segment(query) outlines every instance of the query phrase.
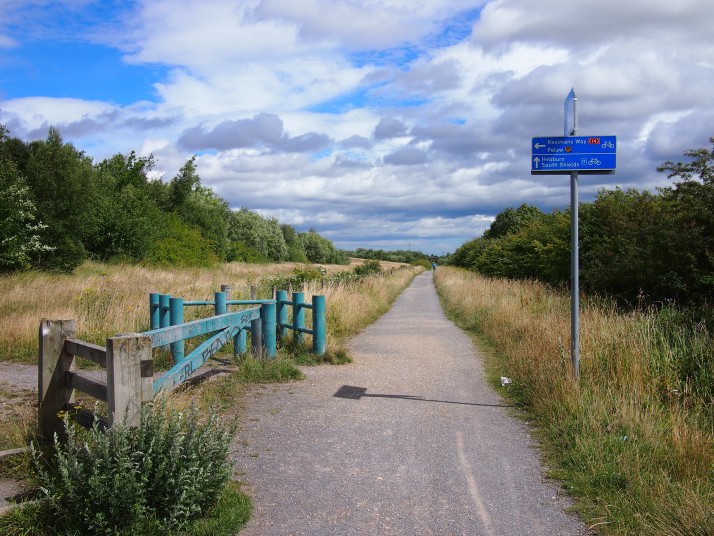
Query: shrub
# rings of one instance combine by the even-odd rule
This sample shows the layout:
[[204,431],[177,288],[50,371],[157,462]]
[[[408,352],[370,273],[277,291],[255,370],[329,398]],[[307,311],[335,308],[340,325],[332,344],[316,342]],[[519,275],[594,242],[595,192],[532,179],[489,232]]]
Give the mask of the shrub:
[[419,259],[412,261],[410,264],[413,266],[420,266],[426,269],[426,270],[430,270],[432,268],[432,264],[429,260],[425,259]]
[[198,230],[192,228],[182,221],[175,215],[170,215],[166,227],[160,239],[153,243],[146,260],[150,264],[160,266],[199,267],[209,267],[215,265],[218,260],[214,252],[210,241],[206,240]]
[[288,260],[291,262],[307,263],[308,259],[303,248],[299,245],[288,246]]
[[43,456],[33,446],[31,451],[34,465],[40,481],[45,506],[63,528],[83,534],[135,534],[155,531],[175,533],[187,526],[188,522],[206,512],[217,500],[230,477],[231,469],[227,456],[231,435],[212,414],[203,422],[195,409],[185,413],[172,411],[161,401],[143,408],[140,428],[128,428],[119,424],[102,433],[97,421],[90,431],[77,430],[75,425],[66,421],[67,439],[64,444],[56,445],[51,463],[45,463]]
[[227,257],[228,262],[242,262],[254,264],[268,264],[272,262],[260,251],[241,242],[232,242]]
[[382,271],[380,263],[378,260],[366,260],[363,264],[359,265],[354,268],[354,273],[360,276],[372,275],[381,273]]

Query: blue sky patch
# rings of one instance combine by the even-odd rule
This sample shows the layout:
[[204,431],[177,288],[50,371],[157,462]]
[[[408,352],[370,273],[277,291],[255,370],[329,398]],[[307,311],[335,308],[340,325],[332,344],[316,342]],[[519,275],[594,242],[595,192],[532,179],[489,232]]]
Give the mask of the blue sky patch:
[[9,99],[33,96],[56,97],[70,97],[91,100],[100,100],[122,105],[130,104],[140,100],[157,100],[153,84],[166,77],[167,67],[129,65],[123,62],[121,52],[110,47],[85,43],[76,43],[35,41],[17,48],[0,50],[0,65],[2,72],[0,83],[0,98]]

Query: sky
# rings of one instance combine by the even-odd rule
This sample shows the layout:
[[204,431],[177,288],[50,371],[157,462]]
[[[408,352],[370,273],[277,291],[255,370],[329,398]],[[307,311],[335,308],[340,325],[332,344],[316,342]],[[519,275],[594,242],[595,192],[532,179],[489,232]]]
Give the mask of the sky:
[[339,0],[0,0],[0,120],[14,136],[29,140],[45,138],[50,126],[97,162],[118,153],[153,154],[157,162],[155,174],[169,181],[194,154],[201,181],[236,209],[245,207],[305,231],[313,227],[341,248],[410,249],[441,255],[482,234],[501,210],[528,202],[548,212],[570,206],[570,178],[562,175],[530,175],[532,137],[563,135],[564,100],[573,87],[578,98],[580,136],[617,135],[617,172],[613,175],[582,175],[579,180],[580,201],[592,201],[600,189],[618,187],[652,191],[670,182],[655,168],[666,160],[682,161],[686,150],[708,146],[714,131],[714,2],[708,0]]

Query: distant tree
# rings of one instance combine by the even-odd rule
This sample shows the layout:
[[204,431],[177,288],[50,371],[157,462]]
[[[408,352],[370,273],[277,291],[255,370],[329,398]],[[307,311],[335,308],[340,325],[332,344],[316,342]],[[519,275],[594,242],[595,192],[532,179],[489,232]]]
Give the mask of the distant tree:
[[307,257],[311,263],[332,264],[346,264],[348,259],[344,252],[337,250],[329,239],[323,237],[312,227],[308,232],[301,235]]
[[209,188],[197,185],[194,189],[185,199],[183,203],[176,211],[184,221],[200,231],[204,237],[212,243],[214,251],[220,259],[226,259],[229,246],[229,224],[231,216],[231,211],[226,201],[219,197]]
[[432,260],[436,260],[436,257],[432,257],[419,251],[411,250],[394,250],[390,251],[358,248],[354,251],[345,251],[346,256],[365,259],[381,260],[406,263],[414,263],[419,260],[430,261],[427,263],[430,268]]
[[229,225],[229,239],[233,242],[239,242],[258,251],[267,258],[274,262],[281,262],[288,259],[288,248],[279,223],[275,218],[266,219],[255,212],[243,208],[231,213]]
[[282,224],[280,227],[284,237],[288,250],[288,260],[292,262],[299,262],[304,263],[308,262],[303,242],[298,232],[293,226],[286,224]]
[[511,233],[515,233],[528,224],[544,216],[543,212],[535,206],[527,204],[523,204],[515,210],[509,207],[497,215],[494,221],[489,228],[484,232],[483,237],[489,239],[499,238]]
[[170,208],[175,210],[181,207],[189,196],[200,184],[200,178],[197,173],[195,162],[196,157],[194,156],[186,162],[179,171],[177,175],[171,180],[169,190],[169,200]]

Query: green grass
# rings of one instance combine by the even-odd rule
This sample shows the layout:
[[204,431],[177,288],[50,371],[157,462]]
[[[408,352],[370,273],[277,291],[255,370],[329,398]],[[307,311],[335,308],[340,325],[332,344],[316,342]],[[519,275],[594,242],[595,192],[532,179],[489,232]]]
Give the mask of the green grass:
[[243,357],[240,361],[240,368],[234,373],[238,381],[245,383],[259,384],[272,383],[278,383],[303,379],[304,375],[293,361],[289,358],[279,354],[275,359],[258,358],[251,356]]
[[[252,503],[250,497],[240,491],[240,485],[232,480],[226,487],[219,498],[218,502],[208,511],[206,516],[193,521],[186,530],[176,536],[230,536],[238,533],[250,518],[252,511]],[[0,518],[0,533],[4,536],[82,536],[78,531],[70,529],[57,529],[54,518],[48,514],[49,510],[43,507],[42,503],[38,501],[17,506]],[[137,536],[165,536],[165,533],[160,532],[151,524],[133,534]]]
[[248,521],[252,512],[252,504],[249,496],[242,493],[239,485],[235,482],[230,482],[219,499],[218,503],[210,510],[206,518],[197,520],[192,524],[187,536],[229,536],[237,533]]
[[296,365],[313,366],[321,364],[328,364],[339,365],[353,362],[347,351],[344,347],[329,347],[325,353],[321,355],[313,353],[311,345],[300,343],[295,344],[292,340],[285,340],[281,342],[281,351],[285,353]]

